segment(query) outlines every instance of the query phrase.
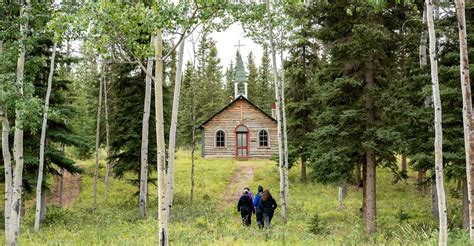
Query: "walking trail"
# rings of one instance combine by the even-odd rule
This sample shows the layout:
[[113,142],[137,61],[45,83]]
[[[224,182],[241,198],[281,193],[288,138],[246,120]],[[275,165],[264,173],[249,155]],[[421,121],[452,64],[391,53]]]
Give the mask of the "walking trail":
[[244,187],[250,187],[250,184],[253,179],[254,174],[254,170],[256,167],[255,163],[251,163],[247,161],[237,162],[238,167],[232,176],[229,184],[225,190],[222,196],[224,198],[221,203],[223,203],[218,207],[227,208],[237,203],[243,191]]
[[[82,177],[79,173],[74,175],[66,171],[64,173],[63,192],[63,196],[62,200],[63,204],[63,207],[65,207],[75,200],[78,196],[81,190]],[[60,180],[58,176],[55,180],[54,190],[53,191],[49,198],[49,203],[60,205]]]

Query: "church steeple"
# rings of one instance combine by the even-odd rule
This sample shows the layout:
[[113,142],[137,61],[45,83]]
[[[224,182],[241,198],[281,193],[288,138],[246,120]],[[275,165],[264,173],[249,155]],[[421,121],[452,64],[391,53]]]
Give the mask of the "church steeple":
[[[240,52],[240,50],[237,51],[235,74],[234,85],[235,96],[233,97],[236,98],[242,95],[246,98],[248,98],[248,83],[246,74],[243,61]],[[240,86],[241,82],[244,86],[243,90],[242,92]]]

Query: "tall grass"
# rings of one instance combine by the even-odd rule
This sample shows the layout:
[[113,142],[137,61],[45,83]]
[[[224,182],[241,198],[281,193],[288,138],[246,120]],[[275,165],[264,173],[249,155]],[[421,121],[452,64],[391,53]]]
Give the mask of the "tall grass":
[[[431,219],[429,197],[420,197],[413,180],[404,181],[395,184],[391,183],[391,173],[379,168],[377,183],[378,232],[373,236],[367,237],[364,232],[364,226],[360,212],[362,193],[360,188],[349,186],[343,209],[338,209],[337,188],[309,182],[305,184],[299,181],[299,171],[297,166],[290,171],[290,202],[288,208],[288,224],[283,226],[279,208],[276,212],[271,230],[258,231],[254,218],[251,228],[242,227],[235,205],[223,206],[222,201],[227,195],[226,190],[233,174],[237,172],[242,163],[231,160],[208,160],[198,157],[196,161],[196,190],[194,204],[190,204],[190,180],[191,160],[189,152],[181,150],[177,153],[175,176],[175,198],[170,229],[170,241],[172,245],[435,245],[437,241],[437,222]],[[93,210],[93,160],[80,163],[86,169],[82,179],[82,189],[78,198],[66,208],[49,206],[46,220],[39,233],[33,233],[34,208],[27,209],[23,222],[20,241],[22,245],[151,245],[157,243],[157,194],[156,186],[150,184],[150,190],[147,219],[140,219],[138,215],[136,187],[126,180],[134,176],[128,175],[124,180],[110,179],[109,198],[107,202],[101,196],[104,192],[104,183],[100,182],[98,188],[99,200],[98,209]],[[279,203],[278,191],[279,187],[278,170],[274,162],[266,160],[251,160],[249,164],[255,165],[254,179],[248,184],[254,192],[259,185],[269,188]],[[451,196],[448,191],[449,207],[448,214],[451,219],[450,245],[469,245],[469,239],[465,232],[455,227],[460,224],[460,200]],[[102,175],[105,171],[103,165],[100,171]],[[3,232],[0,232],[0,239],[4,239]],[[454,187],[454,184],[448,183],[448,187]]]

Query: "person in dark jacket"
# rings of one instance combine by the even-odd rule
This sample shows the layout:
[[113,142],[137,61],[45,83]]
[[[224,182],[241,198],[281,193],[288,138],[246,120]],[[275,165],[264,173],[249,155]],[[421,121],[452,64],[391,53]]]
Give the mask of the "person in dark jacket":
[[264,219],[264,223],[267,228],[271,228],[271,221],[273,217],[274,212],[277,207],[277,203],[271,195],[268,189],[266,189],[263,193],[262,197],[259,203],[258,208],[262,211]]
[[242,220],[242,224],[245,226],[250,226],[251,224],[251,216],[254,211],[253,201],[248,192],[248,190],[244,190],[243,194],[241,196],[237,205],[237,209],[241,214]]
[[258,224],[259,229],[263,229],[264,225],[263,216],[263,212],[262,210],[258,208],[258,206],[263,194],[263,188],[262,186],[258,186],[258,192],[255,196],[254,201],[253,200],[255,211],[257,224]]

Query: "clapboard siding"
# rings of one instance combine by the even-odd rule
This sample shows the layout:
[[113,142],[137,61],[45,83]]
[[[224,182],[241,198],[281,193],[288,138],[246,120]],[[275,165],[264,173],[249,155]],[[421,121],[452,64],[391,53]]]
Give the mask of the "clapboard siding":
[[[202,125],[204,141],[203,142],[203,156],[207,158],[224,158],[235,157],[235,128],[239,125],[246,125],[249,129],[249,150],[250,158],[270,158],[272,154],[277,152],[278,145],[277,136],[277,125],[276,121],[265,114],[245,99],[242,97],[234,101],[219,113]],[[269,134],[269,147],[259,147],[258,135],[261,130],[267,130]],[[223,130],[225,133],[225,147],[215,147],[215,135],[218,130]]]

